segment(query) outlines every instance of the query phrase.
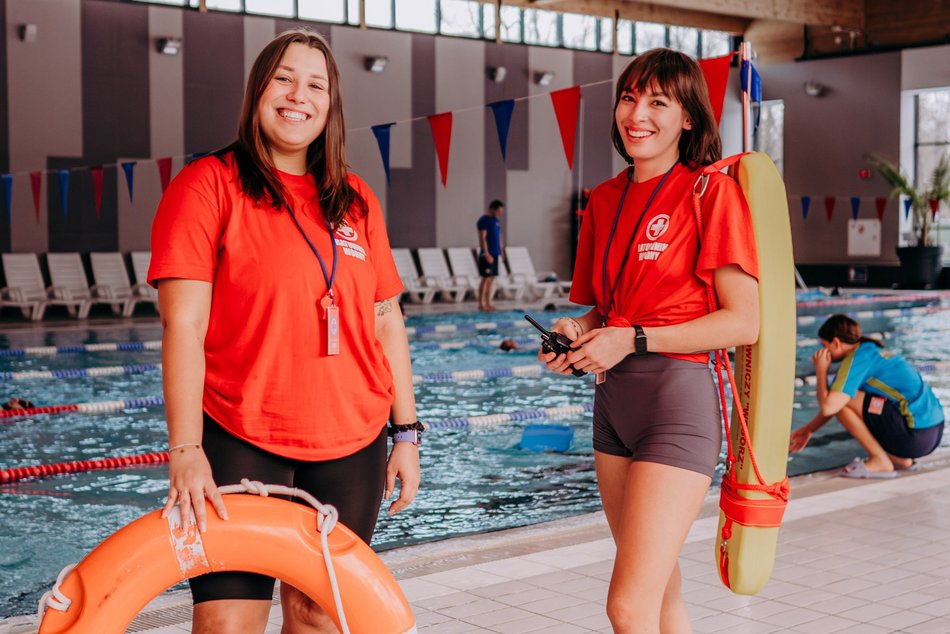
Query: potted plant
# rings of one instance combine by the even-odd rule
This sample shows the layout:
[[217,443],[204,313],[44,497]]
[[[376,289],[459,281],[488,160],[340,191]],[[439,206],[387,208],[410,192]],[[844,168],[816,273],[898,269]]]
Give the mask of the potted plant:
[[891,188],[890,197],[903,196],[909,200],[912,220],[912,228],[915,244],[896,248],[901,264],[901,288],[932,288],[938,283],[940,274],[942,249],[935,237],[932,205],[938,206],[950,202],[950,155],[944,154],[933,170],[926,188],[917,188],[896,164],[880,154],[872,154],[866,157]]

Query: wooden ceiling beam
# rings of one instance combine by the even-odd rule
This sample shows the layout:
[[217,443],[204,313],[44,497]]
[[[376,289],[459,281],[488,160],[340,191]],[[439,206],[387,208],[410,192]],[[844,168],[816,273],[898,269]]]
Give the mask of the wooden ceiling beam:
[[666,7],[654,2],[634,2],[611,0],[503,0],[503,5],[542,9],[585,14],[606,17],[614,17],[616,10],[621,19],[684,26],[742,34],[750,23],[751,19],[700,11]]
[[[635,0],[503,0],[504,4],[607,16],[613,14],[613,10],[619,10],[622,14],[632,12],[636,15],[670,16],[679,20],[689,16],[717,16],[724,19],[741,19],[746,20],[763,19],[794,22],[802,24],[830,26],[836,25],[857,28],[865,28],[865,0],[654,0],[650,2]],[[687,24],[664,17],[661,21],[666,23]],[[630,19],[652,19],[634,17]]]

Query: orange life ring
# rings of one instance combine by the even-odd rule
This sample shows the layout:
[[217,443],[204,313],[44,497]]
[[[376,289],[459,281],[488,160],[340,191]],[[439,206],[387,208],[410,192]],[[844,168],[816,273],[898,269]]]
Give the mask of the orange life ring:
[[[65,610],[47,609],[40,624],[39,634],[99,634],[122,633],[146,604],[161,592],[180,581],[209,572],[230,571],[256,572],[285,580],[311,597],[340,625],[317,525],[318,513],[309,506],[276,498],[237,494],[226,499],[229,521],[222,521],[208,503],[206,532],[199,534],[194,523],[184,530],[177,509],[164,520],[159,509],[126,525],[97,546],[65,577],[58,590],[72,601]],[[414,617],[406,599],[393,576],[368,545],[342,524],[336,524],[327,538],[345,616],[352,634],[406,634],[416,632]]]

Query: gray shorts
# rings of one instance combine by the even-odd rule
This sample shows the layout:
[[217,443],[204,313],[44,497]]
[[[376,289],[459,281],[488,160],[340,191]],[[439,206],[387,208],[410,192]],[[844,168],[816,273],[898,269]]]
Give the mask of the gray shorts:
[[722,444],[722,426],[719,401],[711,371],[707,365],[654,354],[640,356],[629,355],[607,373],[606,382],[596,386],[593,419],[593,449],[611,455],[630,457],[634,460],[658,463],[698,472],[711,477],[719,460]]

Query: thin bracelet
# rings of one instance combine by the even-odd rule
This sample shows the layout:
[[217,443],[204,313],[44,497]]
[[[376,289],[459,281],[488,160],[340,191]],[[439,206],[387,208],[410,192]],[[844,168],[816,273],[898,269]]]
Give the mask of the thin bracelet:
[[179,444],[173,446],[168,449],[168,453],[170,453],[177,449],[188,447],[195,447],[199,449],[202,447],[199,443],[183,443]]
[[579,335],[583,335],[585,331],[584,330],[580,323],[574,318],[568,317],[568,320],[572,322],[574,325],[579,334]]

